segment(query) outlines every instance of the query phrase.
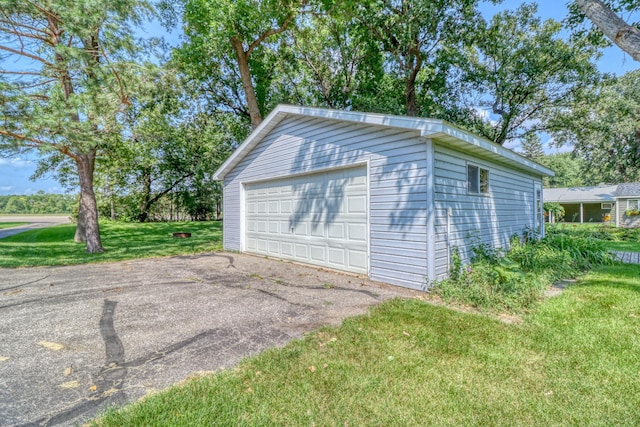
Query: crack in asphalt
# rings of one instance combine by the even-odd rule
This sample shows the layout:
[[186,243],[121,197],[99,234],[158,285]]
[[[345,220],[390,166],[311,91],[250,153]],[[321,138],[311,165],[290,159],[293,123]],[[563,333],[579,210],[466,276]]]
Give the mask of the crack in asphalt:
[[[81,291],[71,292],[65,294],[49,296],[22,301],[18,301],[14,303],[2,305],[0,309],[10,308],[23,305],[37,303],[45,301],[50,301],[54,303],[58,303],[67,302],[68,298],[73,297],[80,297],[84,295],[92,295],[98,290],[107,291],[111,291],[115,289],[112,287],[104,289],[86,289]],[[128,290],[148,286],[175,285],[184,285],[197,283],[193,281],[174,281],[170,282],[144,283],[137,285],[130,285],[121,287],[124,290]]]
[[99,322],[100,333],[105,344],[105,364],[101,369],[95,382],[96,389],[82,402],[51,417],[45,417],[21,426],[52,426],[72,420],[85,413],[98,407],[109,398],[114,403],[125,403],[122,387],[128,369],[122,365],[125,358],[123,345],[115,330],[114,323],[114,316],[117,302],[104,299],[102,315]]
[[0,289],[0,292],[2,292],[18,288],[42,281],[43,280],[44,280],[51,276],[49,275],[48,275],[41,278],[34,280],[30,282],[25,283],[10,287]]
[[105,364],[101,369],[95,382],[97,389],[81,402],[59,413],[49,417],[44,417],[32,422],[20,425],[17,427],[53,426],[70,421],[84,414],[101,406],[106,400],[110,399],[110,404],[123,405],[126,401],[123,386],[129,368],[139,367],[151,362],[160,360],[206,338],[214,337],[219,342],[231,341],[235,342],[233,335],[227,328],[208,329],[198,334],[170,345],[164,348],[127,362],[125,360],[124,347],[114,328],[113,319],[117,302],[104,299],[103,312],[99,324],[100,332],[105,344]]

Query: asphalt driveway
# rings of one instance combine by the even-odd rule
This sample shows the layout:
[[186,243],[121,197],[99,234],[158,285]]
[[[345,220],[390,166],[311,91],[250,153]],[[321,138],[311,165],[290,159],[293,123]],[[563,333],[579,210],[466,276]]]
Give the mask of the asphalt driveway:
[[291,263],[232,253],[215,254],[78,266],[22,269],[0,269],[0,425],[74,425],[90,419],[109,405],[122,405],[194,375],[232,367],[242,358],[272,346],[280,346],[324,324],[337,324],[345,317],[365,312],[368,307],[395,296],[409,297],[417,294],[411,291],[370,281],[359,277]]

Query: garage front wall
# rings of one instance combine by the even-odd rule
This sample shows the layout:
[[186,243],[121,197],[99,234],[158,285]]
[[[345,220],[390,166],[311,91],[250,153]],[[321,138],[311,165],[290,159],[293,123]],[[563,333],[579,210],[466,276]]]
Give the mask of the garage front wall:
[[224,247],[228,250],[245,250],[242,240],[246,234],[245,191],[255,183],[333,170],[337,168],[360,166],[368,170],[369,275],[372,279],[417,289],[425,288],[427,272],[427,221],[425,208],[427,201],[427,152],[424,141],[417,132],[372,125],[336,121],[304,116],[288,116],[276,125],[224,178]]

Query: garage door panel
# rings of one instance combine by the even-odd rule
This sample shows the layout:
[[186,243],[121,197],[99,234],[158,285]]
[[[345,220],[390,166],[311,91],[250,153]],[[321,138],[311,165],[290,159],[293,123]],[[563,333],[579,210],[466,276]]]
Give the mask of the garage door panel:
[[328,238],[333,239],[345,239],[344,225],[340,223],[336,223],[338,224],[329,224],[328,227]]
[[350,196],[347,200],[347,213],[366,213],[367,209],[366,196]]
[[366,273],[368,264],[367,219],[367,189],[366,168],[362,167],[246,185],[246,208],[247,251],[262,254],[296,260],[343,270]]
[[349,263],[349,267],[356,269],[366,269],[367,263],[367,253],[363,251],[350,250],[348,251]]
[[348,236],[350,240],[355,240],[359,241],[366,242],[367,236],[366,228],[366,224],[360,224],[348,223]]

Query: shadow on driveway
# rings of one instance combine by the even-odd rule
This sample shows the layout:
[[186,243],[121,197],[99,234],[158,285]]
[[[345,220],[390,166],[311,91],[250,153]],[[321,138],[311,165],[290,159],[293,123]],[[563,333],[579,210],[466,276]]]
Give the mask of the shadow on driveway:
[[389,298],[415,296],[417,292],[374,282],[352,275],[242,254],[212,253],[203,255],[77,266],[0,270],[0,425],[73,425],[87,421],[110,405],[122,405],[202,372],[213,372],[234,366],[239,360],[269,347],[280,346],[324,324],[338,324],[345,317],[366,312],[367,308]]

